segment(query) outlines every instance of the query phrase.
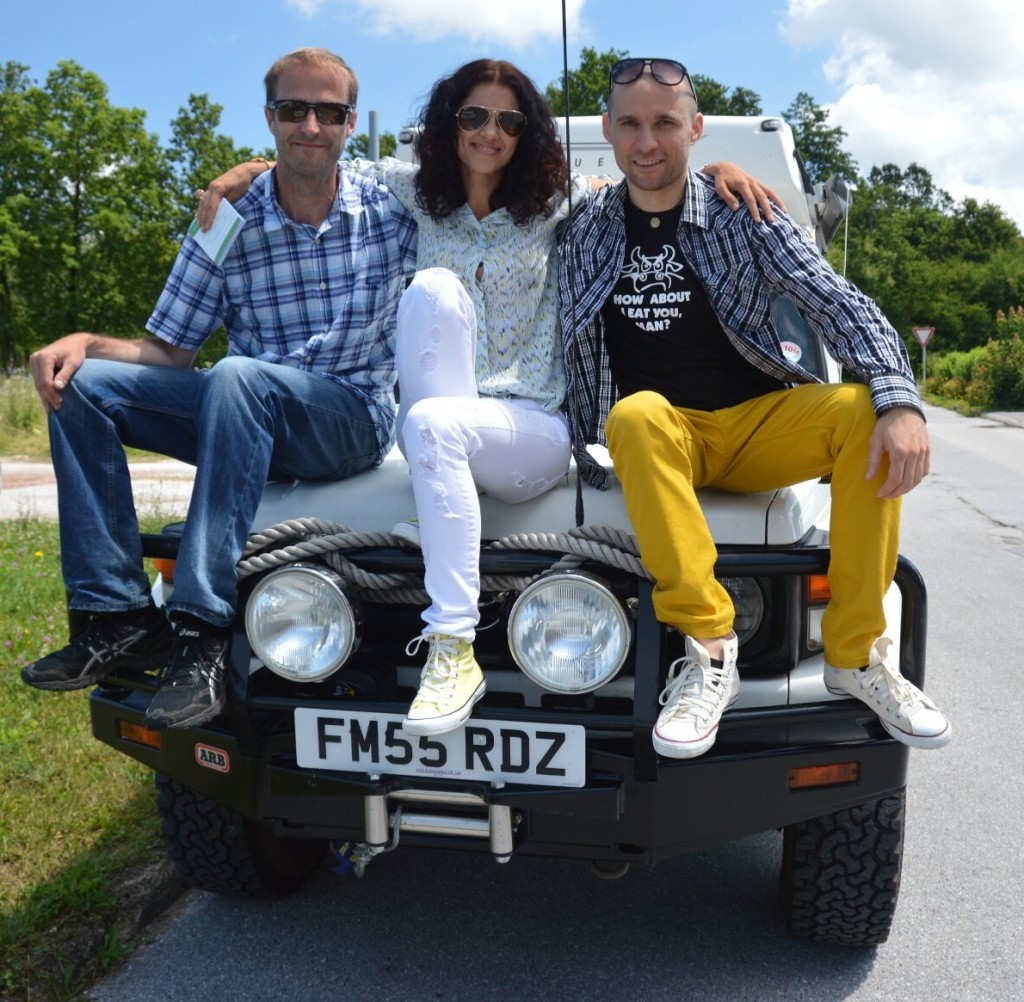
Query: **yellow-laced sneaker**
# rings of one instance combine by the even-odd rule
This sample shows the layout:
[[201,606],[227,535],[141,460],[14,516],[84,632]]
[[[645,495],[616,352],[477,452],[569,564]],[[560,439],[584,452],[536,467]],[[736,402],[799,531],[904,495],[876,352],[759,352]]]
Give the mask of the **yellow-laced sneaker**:
[[484,695],[486,687],[483,674],[475,658],[471,642],[447,635],[427,633],[415,638],[406,649],[408,656],[414,656],[424,641],[429,642],[429,651],[417,694],[412,703],[402,726],[406,734],[419,735],[446,733],[461,726],[469,719],[474,705]]

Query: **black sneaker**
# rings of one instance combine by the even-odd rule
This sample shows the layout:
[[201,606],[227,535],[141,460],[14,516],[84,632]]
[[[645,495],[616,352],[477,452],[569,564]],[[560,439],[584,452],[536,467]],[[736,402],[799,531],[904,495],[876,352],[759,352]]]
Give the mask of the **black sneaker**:
[[154,609],[141,618],[136,614],[96,614],[89,616],[85,624],[71,639],[67,646],[25,666],[21,673],[22,681],[40,690],[65,691],[82,689],[97,683],[116,670],[127,668],[160,668],[170,654],[174,635],[167,618],[161,610]]
[[216,717],[222,710],[226,697],[225,666],[229,637],[212,629],[208,631],[190,624],[177,626],[170,657],[163,671],[160,684],[145,715],[144,723],[151,731],[198,726]]

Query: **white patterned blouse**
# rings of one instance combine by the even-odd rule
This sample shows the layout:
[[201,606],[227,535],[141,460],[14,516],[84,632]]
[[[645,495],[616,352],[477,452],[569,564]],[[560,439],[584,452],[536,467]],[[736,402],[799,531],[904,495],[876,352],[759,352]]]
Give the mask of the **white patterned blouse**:
[[[558,312],[558,273],[556,227],[568,215],[568,200],[559,196],[550,217],[536,217],[524,226],[517,226],[503,208],[479,221],[467,204],[443,220],[434,219],[416,204],[414,181],[418,166],[387,157],[377,162],[365,160],[342,161],[342,168],[377,177],[413,215],[418,225],[417,270],[435,267],[447,268],[459,276],[475,308],[478,331],[476,366],[477,387],[482,396],[525,398],[537,402],[549,412],[556,412],[564,402],[565,386]],[[587,178],[572,174],[572,201],[576,207],[592,193]]]

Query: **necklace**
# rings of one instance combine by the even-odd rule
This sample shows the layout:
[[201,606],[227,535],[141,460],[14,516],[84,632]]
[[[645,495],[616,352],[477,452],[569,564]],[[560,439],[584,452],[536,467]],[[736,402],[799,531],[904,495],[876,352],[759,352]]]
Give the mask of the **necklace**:
[[682,206],[682,198],[678,203],[670,208],[652,213],[637,207],[630,201],[626,204],[638,219],[646,220],[648,227],[653,230],[657,230],[661,228],[664,222],[671,224],[673,219],[677,220]]

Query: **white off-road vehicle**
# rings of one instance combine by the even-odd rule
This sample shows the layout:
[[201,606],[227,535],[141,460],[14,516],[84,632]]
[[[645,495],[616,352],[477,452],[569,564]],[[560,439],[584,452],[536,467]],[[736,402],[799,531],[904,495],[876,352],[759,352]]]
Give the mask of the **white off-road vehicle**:
[[[649,577],[640,561],[619,490],[582,489],[584,523],[576,525],[576,473],[533,502],[512,506],[482,496],[481,622],[474,649],[487,677],[487,694],[464,727],[444,736],[414,737],[403,734],[402,719],[418,684],[421,662],[405,653],[425,605],[421,553],[391,534],[391,527],[416,511],[405,460],[394,450],[382,467],[336,484],[276,483],[268,485],[242,562],[225,713],[201,729],[154,733],[141,723],[156,680],[148,673],[114,675],[92,692],[91,707],[95,737],[153,768],[167,847],[186,881],[222,893],[284,893],[297,887],[331,851],[360,875],[375,858],[410,844],[491,853],[500,863],[528,855],[585,858],[607,874],[768,830],[781,830],[781,899],[791,933],[825,943],[872,945],[888,936],[900,881],[908,749],[888,737],[866,705],[829,696],[822,681],[821,617],[827,597],[829,486],[816,481],[762,494],[703,493],[701,500],[719,549],[716,572],[736,602],[742,687],[739,701],[725,714],[713,750],[689,762],[660,759],[650,741],[667,668],[682,652],[682,638],[654,620]],[[709,118],[695,158],[734,160],[769,183],[823,247],[843,218],[842,186],[816,190],[805,181],[788,126],[779,118]],[[919,686],[924,682],[926,592],[914,567],[901,559],[887,609],[902,672]],[[838,379],[838,368],[791,307],[780,301],[776,323],[785,351],[823,381]],[[598,119],[572,121],[570,163],[587,174],[616,174]],[[157,594],[171,587],[178,529],[144,539],[145,551],[167,561]]]

